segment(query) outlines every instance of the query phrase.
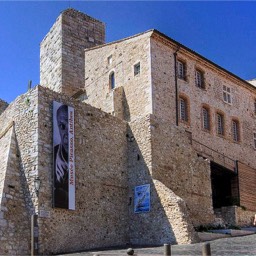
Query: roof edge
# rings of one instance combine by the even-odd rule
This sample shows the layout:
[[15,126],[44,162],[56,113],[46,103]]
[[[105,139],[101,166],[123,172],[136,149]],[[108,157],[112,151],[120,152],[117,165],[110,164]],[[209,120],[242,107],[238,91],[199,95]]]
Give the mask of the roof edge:
[[150,33],[152,34],[154,31],[154,29],[149,29],[151,30],[148,30],[144,32],[136,34],[132,36],[131,36],[121,39],[114,41],[104,44],[96,46],[90,48],[84,49],[84,53],[85,52],[101,48],[107,46],[118,43],[128,40],[132,39],[136,37],[139,37],[145,34]]
[[[153,33],[155,33],[169,41],[170,41],[175,44],[179,47],[184,49],[189,52],[195,55],[205,61],[219,69],[224,72],[238,80],[244,83],[255,91],[256,87],[254,86],[246,80],[245,80],[231,72],[226,69],[222,67],[210,60],[200,54],[196,52],[184,45],[173,39],[161,32],[155,29],[154,28]],[[251,81],[250,79],[249,81]]]

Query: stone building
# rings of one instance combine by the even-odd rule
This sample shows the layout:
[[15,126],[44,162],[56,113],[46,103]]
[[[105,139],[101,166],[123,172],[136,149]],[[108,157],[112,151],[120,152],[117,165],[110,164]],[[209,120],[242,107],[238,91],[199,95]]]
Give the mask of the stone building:
[[[40,59],[40,85],[20,96],[8,106],[0,101],[0,155],[0,229],[1,241],[0,254],[28,254],[31,249],[40,254],[62,253],[109,246],[124,246],[128,244],[159,245],[165,243],[191,243],[197,241],[196,226],[220,223],[224,224],[249,225],[256,209],[256,194],[254,189],[256,180],[255,166],[256,132],[256,91],[254,85],[245,81],[156,30],[152,30],[115,42],[105,44],[105,27],[103,23],[73,9],[63,11],[41,44]],[[52,158],[56,149],[53,145],[55,131],[54,118],[55,101],[73,109],[74,116],[72,130],[74,141],[69,140],[69,148],[73,145],[74,155],[69,155],[68,162],[75,161],[75,175],[74,210],[55,207],[56,158]]]

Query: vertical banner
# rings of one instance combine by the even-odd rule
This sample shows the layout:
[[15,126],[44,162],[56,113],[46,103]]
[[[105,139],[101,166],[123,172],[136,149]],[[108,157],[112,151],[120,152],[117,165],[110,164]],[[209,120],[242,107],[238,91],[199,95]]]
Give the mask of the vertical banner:
[[53,207],[75,210],[75,167],[74,144],[74,108],[54,101],[53,104],[53,165],[54,163],[53,170],[53,187]]
[[134,212],[136,213],[149,212],[150,210],[150,184],[146,184],[144,185],[137,186],[135,187],[134,202]]

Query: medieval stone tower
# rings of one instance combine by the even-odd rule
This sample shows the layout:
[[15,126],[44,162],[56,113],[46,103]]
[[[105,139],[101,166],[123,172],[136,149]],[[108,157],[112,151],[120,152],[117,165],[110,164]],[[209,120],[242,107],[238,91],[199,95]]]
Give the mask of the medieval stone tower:
[[61,92],[67,95],[71,96],[84,86],[84,72],[85,68],[84,59],[84,49],[105,43],[105,24],[78,11],[73,9],[68,9],[63,11],[41,43],[40,58],[40,84],[49,88],[55,91]]
[[[105,24],[74,9],[64,10],[41,43],[40,56],[40,84],[9,104],[0,100],[0,230],[1,239],[0,255],[26,255],[30,254],[49,255],[86,250],[103,247],[133,245],[161,245],[165,243],[178,244],[191,243],[199,240],[194,226],[224,223],[235,225],[249,225],[256,210],[256,168],[255,152],[256,148],[256,91],[254,86],[158,31],[151,30],[117,41],[105,44]],[[75,207],[60,207],[55,203],[56,179],[57,170],[67,173],[74,192],[68,197]],[[60,154],[56,165],[54,138],[60,135],[60,129],[66,130],[67,126],[73,131],[68,133],[69,151],[72,161]],[[72,119],[65,114],[57,130],[58,115],[54,109],[55,103],[72,109]],[[56,144],[61,147],[61,139]]]

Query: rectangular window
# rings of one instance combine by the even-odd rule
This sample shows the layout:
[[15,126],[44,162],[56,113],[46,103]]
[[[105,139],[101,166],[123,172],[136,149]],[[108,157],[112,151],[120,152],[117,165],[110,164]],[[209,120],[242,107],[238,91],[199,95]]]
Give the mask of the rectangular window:
[[134,76],[136,76],[140,74],[140,62],[134,65]]
[[204,83],[204,81],[203,72],[199,70],[196,70],[195,73],[195,82],[196,86],[202,89],[203,89],[205,88]]
[[208,130],[210,130],[210,119],[209,110],[207,108],[203,108],[202,111],[203,125],[203,129]]
[[112,55],[111,55],[107,58],[108,62],[109,65],[112,64]]
[[222,135],[223,137],[224,133],[224,116],[222,114],[218,113],[217,114],[217,133],[218,135]]
[[177,72],[178,78],[185,80],[186,76],[185,71],[185,63],[181,61],[178,60],[177,63]]
[[254,141],[254,149],[256,149],[256,133],[255,131],[253,135],[254,137],[253,136]]
[[223,98],[224,102],[231,104],[232,103],[231,92],[231,88],[227,86],[223,85]]
[[180,119],[183,121],[188,122],[188,111],[187,100],[183,98],[180,98]]
[[233,141],[238,142],[239,140],[239,125],[238,121],[232,120],[232,133]]
[[256,100],[254,100],[254,113],[256,116]]

